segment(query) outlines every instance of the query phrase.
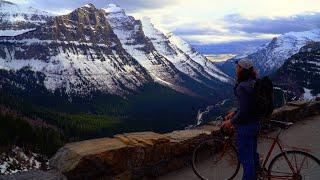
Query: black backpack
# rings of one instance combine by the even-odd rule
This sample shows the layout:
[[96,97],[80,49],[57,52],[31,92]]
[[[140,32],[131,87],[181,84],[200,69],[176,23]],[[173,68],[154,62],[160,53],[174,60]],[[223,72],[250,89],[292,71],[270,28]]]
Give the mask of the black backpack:
[[271,115],[274,109],[274,99],[273,88],[273,84],[269,77],[267,76],[266,76],[261,79],[257,79],[254,85],[254,93],[255,91],[254,98],[254,107],[256,115],[261,119],[269,118]]

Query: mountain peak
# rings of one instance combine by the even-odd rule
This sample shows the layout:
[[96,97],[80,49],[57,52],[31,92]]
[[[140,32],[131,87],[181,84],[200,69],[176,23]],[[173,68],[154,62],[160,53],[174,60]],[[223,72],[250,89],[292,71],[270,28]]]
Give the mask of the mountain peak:
[[87,3],[89,4],[86,4],[80,8],[89,8],[92,9],[90,8],[94,9],[97,8],[91,3]]
[[104,10],[108,13],[124,13],[124,10],[120,7],[117,5],[113,4],[109,4]]

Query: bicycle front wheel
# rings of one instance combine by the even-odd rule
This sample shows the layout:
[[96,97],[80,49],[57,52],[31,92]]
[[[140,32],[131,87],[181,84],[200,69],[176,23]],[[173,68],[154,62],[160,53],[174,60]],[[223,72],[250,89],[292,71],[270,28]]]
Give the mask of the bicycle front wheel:
[[226,180],[233,179],[239,171],[240,165],[236,148],[232,144],[223,142],[223,141],[216,139],[211,139],[202,143],[196,147],[193,153],[192,164],[193,170],[198,177],[203,180],[218,180],[216,179]]
[[270,163],[270,164],[268,168],[268,179],[281,179],[302,180],[319,180],[320,178],[320,163],[319,159],[308,153],[300,151],[287,151],[277,155]]

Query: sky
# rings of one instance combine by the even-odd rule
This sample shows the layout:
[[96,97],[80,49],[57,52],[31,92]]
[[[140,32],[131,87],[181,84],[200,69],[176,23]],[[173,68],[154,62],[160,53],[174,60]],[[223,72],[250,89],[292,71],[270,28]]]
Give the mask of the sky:
[[136,18],[149,17],[155,25],[164,31],[168,31],[172,32],[186,40],[190,43],[196,45],[223,44],[235,42],[254,41],[258,41],[266,39],[270,39],[281,34],[292,31],[304,31],[320,27],[320,0],[11,0],[17,3],[25,4],[54,13],[59,14],[67,13],[78,7],[90,2],[100,8],[107,7],[109,3],[114,3],[125,9],[127,14],[134,16]]

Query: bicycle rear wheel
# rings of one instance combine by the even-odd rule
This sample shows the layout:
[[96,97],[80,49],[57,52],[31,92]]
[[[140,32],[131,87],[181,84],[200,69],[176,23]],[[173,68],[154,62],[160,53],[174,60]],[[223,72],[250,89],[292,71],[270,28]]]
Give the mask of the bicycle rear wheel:
[[308,153],[300,151],[287,151],[277,155],[270,163],[269,167],[268,168],[268,179],[282,179],[303,180],[319,180],[320,178],[320,163],[319,159]]
[[223,141],[216,139],[211,139],[202,143],[195,148],[192,159],[192,164],[193,170],[198,177],[203,180],[215,180],[219,179],[224,180],[229,179],[233,179],[239,171],[240,165],[236,148],[232,144],[223,142]]

